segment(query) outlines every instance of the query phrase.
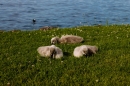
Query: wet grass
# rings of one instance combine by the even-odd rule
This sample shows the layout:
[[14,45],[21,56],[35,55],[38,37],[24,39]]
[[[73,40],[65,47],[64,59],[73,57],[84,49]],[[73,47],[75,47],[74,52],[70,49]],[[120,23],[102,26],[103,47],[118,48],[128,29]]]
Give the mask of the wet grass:
[[[119,86],[126,86],[130,85],[130,26],[128,25],[112,25],[110,26],[85,26],[72,28],[58,29],[51,30],[45,31],[36,30],[34,31],[12,31],[14,32],[8,31],[9,32],[1,31],[0,34],[0,43],[1,41],[0,48],[0,86],[7,86],[5,85],[12,86],[66,86]],[[61,48],[64,52],[64,59],[58,60],[52,60],[50,64],[50,60],[46,58],[40,57],[36,51],[39,46],[50,45],[50,39],[55,36],[60,36],[64,34],[70,34],[82,36],[85,40],[85,42],[84,43],[72,44],[57,44],[57,46]],[[72,53],[75,47],[83,44],[96,45],[100,48],[99,49],[98,53],[92,56],[88,57],[83,57],[78,59],[73,57]]]

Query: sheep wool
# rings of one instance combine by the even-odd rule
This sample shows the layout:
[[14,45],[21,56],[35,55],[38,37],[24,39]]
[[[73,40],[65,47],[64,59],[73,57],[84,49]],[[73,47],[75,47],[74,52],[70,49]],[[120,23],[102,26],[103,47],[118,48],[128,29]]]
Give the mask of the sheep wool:
[[60,43],[80,43],[84,41],[84,39],[82,37],[73,35],[65,35],[60,38],[58,37],[53,37],[51,40],[52,45],[53,44]]
[[62,49],[59,49],[61,48],[54,46],[56,45],[52,45],[52,46],[55,50],[53,56],[53,58],[58,59],[62,58],[63,57],[63,53]]
[[54,58],[58,59],[63,57],[63,53],[61,49],[60,48],[55,46],[56,45],[52,45],[50,46],[42,46],[37,49],[37,50],[40,55],[40,56],[50,58]]
[[89,56],[93,54],[96,54],[97,50],[98,52],[98,47],[96,46],[86,45],[82,45],[77,47],[76,47],[73,52],[73,55],[78,58],[79,58],[83,56]]
[[51,57],[52,53],[53,55],[54,48],[50,46],[42,46],[37,49],[37,50],[40,55],[40,56],[45,57]]

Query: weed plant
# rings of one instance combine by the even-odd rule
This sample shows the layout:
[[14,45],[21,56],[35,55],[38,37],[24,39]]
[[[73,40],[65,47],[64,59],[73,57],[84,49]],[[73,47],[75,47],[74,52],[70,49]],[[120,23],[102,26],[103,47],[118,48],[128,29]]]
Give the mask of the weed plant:
[[[108,26],[84,26],[71,28],[57,29],[50,30],[44,31],[37,30],[31,31],[19,31],[13,32],[9,31],[5,32],[0,31],[0,82],[0,86],[51,86],[129,86],[130,84],[130,26],[128,25],[112,25]],[[60,37],[65,34],[69,34],[81,36],[85,39],[84,43],[72,44],[55,44],[63,50],[64,54],[64,59],[60,59],[58,60],[54,59],[50,60],[46,58],[42,57],[41,58],[37,52],[37,48],[41,46],[51,45],[50,42],[51,38],[55,36],[59,36]],[[75,58],[73,55],[73,51],[76,46],[83,45],[83,44],[90,45],[95,45],[99,47],[99,51],[95,55],[87,57]]]

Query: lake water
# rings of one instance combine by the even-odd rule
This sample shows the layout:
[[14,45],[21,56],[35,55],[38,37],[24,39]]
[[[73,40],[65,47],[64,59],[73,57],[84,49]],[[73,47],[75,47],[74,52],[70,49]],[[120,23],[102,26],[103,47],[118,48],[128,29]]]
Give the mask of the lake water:
[[[11,30],[15,29],[28,30],[39,29],[40,27],[47,26],[57,26],[62,28],[65,27],[72,27],[84,25],[92,25],[99,24],[106,25],[108,21],[108,24],[130,24],[130,0],[0,0],[0,30]],[[33,19],[36,19],[36,23],[34,25],[32,22]]]

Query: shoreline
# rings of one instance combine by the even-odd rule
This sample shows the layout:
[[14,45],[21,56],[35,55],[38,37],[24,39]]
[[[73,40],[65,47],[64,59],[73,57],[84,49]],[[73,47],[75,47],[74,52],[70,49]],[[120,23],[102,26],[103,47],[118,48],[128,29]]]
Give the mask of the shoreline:
[[70,29],[74,28],[87,27],[95,27],[100,26],[98,27],[103,26],[108,26],[106,27],[113,26],[130,26],[130,24],[118,24],[120,25],[116,24],[108,25],[102,25],[99,24],[95,25],[85,25],[72,27],[63,27],[65,28],[60,27],[46,26],[42,27],[38,29],[28,30],[17,29],[7,30],[1,30],[0,28],[0,32],[14,32],[27,31],[35,31],[39,30],[44,31],[56,29]]

